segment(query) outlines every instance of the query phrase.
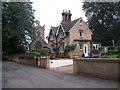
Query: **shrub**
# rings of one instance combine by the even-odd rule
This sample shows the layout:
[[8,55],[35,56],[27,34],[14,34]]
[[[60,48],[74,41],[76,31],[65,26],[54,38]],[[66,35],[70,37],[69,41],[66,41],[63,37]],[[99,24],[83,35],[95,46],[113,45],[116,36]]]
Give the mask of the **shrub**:
[[75,44],[71,44],[70,46],[70,50],[73,50],[77,47],[76,46]]
[[42,56],[48,56],[50,52],[51,51],[47,48],[44,48],[40,50],[41,57]]
[[98,50],[92,50],[92,52],[96,54],[101,52]]
[[70,50],[70,46],[68,45],[67,45],[64,50],[64,54],[66,55]]
[[28,57],[38,58],[39,59],[41,55],[40,54],[40,50],[39,49],[36,49],[29,51],[25,53],[25,57],[30,58]]
[[74,44],[70,44],[72,45],[66,45],[65,49],[64,50],[64,55],[65,55],[70,51],[74,50],[76,47],[76,45]]

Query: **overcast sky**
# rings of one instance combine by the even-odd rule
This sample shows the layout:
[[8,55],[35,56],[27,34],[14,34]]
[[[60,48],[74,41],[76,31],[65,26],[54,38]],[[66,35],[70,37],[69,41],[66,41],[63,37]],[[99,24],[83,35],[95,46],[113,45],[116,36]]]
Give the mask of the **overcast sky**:
[[53,26],[58,26],[62,19],[61,12],[62,14],[63,10],[70,10],[72,14],[71,20],[72,18],[72,20],[77,19],[81,17],[82,17],[84,21],[87,21],[87,17],[86,19],[85,14],[83,10],[82,11],[83,0],[30,0],[33,2],[32,7],[33,5],[33,9],[37,10],[35,12],[35,18],[40,21],[40,25],[43,26],[45,23],[45,37],[47,36],[50,30],[50,27]]

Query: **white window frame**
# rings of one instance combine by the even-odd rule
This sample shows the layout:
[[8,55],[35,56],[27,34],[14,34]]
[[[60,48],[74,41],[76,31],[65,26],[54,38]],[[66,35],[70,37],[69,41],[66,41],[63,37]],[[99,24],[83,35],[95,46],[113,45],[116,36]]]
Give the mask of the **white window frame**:
[[80,37],[83,37],[83,31],[80,31],[79,34]]
[[50,40],[54,40],[54,35],[52,35],[54,34],[50,35]]
[[[83,50],[83,44],[79,44],[80,50]],[[81,49],[81,47],[82,47],[82,48]]]
[[[64,38],[65,34],[63,31],[61,32],[60,33],[60,38]],[[62,34],[63,34],[63,35],[62,36]]]
[[64,51],[64,43],[60,43],[60,47],[62,45],[63,46],[63,50],[59,51],[61,53],[65,52]]

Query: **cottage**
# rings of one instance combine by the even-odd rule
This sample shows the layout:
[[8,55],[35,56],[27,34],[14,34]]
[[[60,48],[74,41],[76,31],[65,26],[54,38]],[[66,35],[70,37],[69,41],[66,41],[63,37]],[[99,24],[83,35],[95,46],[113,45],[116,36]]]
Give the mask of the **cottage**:
[[87,25],[83,20],[82,18],[74,19],[76,20],[71,21],[71,17],[72,15],[70,11],[71,10],[64,12],[63,10],[62,15],[62,20],[59,25],[60,26],[55,27],[51,26],[49,34],[47,37],[48,41],[48,43],[49,47],[50,45],[51,53],[55,53],[55,49],[53,48],[57,48],[57,49],[59,52],[59,56],[63,55],[64,54],[64,50],[67,44],[68,45],[75,44],[76,46],[76,48],[72,51],[68,52],[66,56],[72,58],[74,56],[82,56],[84,54],[85,56],[89,56],[91,54],[92,48],[92,43],[91,39],[92,33],[90,29],[89,29]]

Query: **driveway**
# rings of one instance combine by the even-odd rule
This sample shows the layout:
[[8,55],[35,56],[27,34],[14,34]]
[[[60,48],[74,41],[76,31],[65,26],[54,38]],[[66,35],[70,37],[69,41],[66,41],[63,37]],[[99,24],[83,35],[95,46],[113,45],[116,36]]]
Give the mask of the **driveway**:
[[26,66],[27,65],[18,64],[14,62],[3,62],[3,77],[2,81],[3,85],[3,88],[116,88],[118,87],[118,83],[114,81],[105,80],[101,79],[94,78],[83,76],[85,75],[78,76],[70,74],[63,73],[56,71],[52,70],[44,69],[38,67]]

